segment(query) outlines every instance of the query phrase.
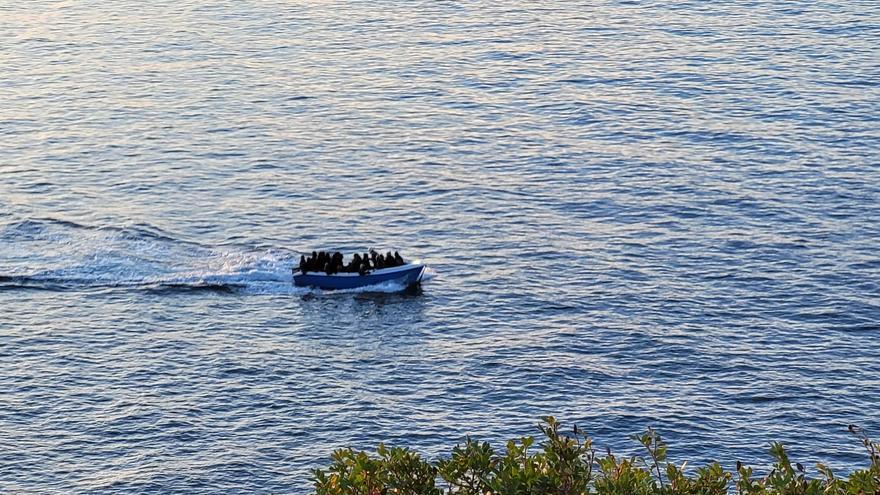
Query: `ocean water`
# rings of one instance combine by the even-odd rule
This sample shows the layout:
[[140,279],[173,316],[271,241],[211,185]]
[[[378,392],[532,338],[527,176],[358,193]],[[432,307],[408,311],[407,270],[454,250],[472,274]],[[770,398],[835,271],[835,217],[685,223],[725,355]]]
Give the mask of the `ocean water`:
[[[880,435],[880,4],[873,1],[494,2],[472,1],[31,1],[0,0],[0,493],[309,493],[311,468],[325,466],[333,449],[388,443],[413,447],[433,460],[467,435],[495,442],[534,432],[539,415],[553,414],[622,454],[638,452],[628,436],[654,426],[669,442],[673,461],[769,464],[768,441],[784,441],[805,466],[819,460],[846,472],[868,460],[845,429],[852,422]],[[397,293],[392,288],[331,294],[292,287],[290,268],[301,252],[319,249],[362,251],[370,247],[397,249],[433,269],[419,293]]]

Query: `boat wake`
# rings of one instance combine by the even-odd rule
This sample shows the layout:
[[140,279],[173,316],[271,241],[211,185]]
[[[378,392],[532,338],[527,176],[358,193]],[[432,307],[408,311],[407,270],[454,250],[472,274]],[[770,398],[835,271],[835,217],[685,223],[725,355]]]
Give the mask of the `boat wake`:
[[[250,248],[246,246],[225,246],[217,248],[178,238],[155,227],[140,224],[121,227],[92,227],[57,219],[30,219],[0,225],[0,290],[89,291],[133,290],[157,294],[208,292],[223,294],[290,295],[322,294],[322,290],[294,287],[290,267],[298,260],[299,254],[285,249]],[[377,292],[396,292],[403,288],[392,284],[380,284],[336,293]]]

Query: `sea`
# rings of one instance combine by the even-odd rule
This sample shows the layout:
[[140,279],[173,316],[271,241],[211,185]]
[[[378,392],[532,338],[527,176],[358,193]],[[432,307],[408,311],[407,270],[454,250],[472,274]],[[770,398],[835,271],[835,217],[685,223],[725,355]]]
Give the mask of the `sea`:
[[[326,467],[335,448],[374,449],[380,442],[414,449],[430,461],[442,458],[467,437],[491,442],[500,453],[506,440],[536,433],[541,416],[552,415],[620,455],[644,455],[631,436],[652,427],[668,443],[670,459],[691,469],[716,460],[730,470],[737,460],[767,471],[770,441],[782,441],[813,476],[820,461],[843,474],[869,464],[863,448],[847,429],[853,423],[880,440],[880,7],[877,1],[685,1],[155,0],[0,0],[0,493],[180,493],[305,494],[313,491],[312,469]],[[386,286],[332,293],[293,286],[290,268],[312,249],[359,253],[374,248],[428,264],[428,275],[418,291]]]

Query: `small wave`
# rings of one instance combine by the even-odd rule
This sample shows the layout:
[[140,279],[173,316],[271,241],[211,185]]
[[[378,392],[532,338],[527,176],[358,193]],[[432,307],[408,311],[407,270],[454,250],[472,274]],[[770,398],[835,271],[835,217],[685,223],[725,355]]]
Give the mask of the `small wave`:
[[184,283],[164,283],[151,286],[144,286],[143,288],[146,292],[154,294],[167,294],[197,292],[212,292],[228,294],[233,294],[244,290],[247,286],[243,284],[215,283],[188,284]]
[[49,217],[37,217],[7,223],[0,233],[0,237],[11,241],[20,240],[36,240],[53,234],[57,235],[61,231],[102,232],[128,239],[135,240],[151,239],[161,241],[194,244],[180,239],[158,227],[145,223],[133,223],[121,226],[107,225],[88,225],[68,220]]
[[[133,290],[142,290],[149,293],[158,294],[190,292],[204,292],[233,293],[248,292],[251,285],[245,281],[224,281],[171,279],[162,281],[150,280],[116,280],[72,278],[33,276],[20,276],[0,275],[0,291],[19,290],[37,290],[61,292],[72,291],[84,291],[114,289]],[[280,292],[276,286],[275,290],[260,292]]]
[[192,291],[205,290],[231,292],[238,288],[245,288],[245,284],[201,282],[156,282],[137,280],[116,280],[29,276],[18,276],[0,275],[0,290],[14,290],[18,289],[55,291],[62,292],[67,291],[113,289],[143,289],[150,292],[175,291]]
[[8,276],[0,275],[0,291],[23,290],[40,290],[61,292],[71,289],[63,284],[56,284],[49,282],[37,282],[28,277],[16,276]]

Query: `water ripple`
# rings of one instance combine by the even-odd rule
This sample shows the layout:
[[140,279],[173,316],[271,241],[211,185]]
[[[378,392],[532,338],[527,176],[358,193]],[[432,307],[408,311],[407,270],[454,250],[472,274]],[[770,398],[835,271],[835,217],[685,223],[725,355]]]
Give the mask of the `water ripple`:
[[[626,436],[653,425],[670,441],[672,459],[768,462],[766,442],[783,440],[804,465],[820,460],[844,472],[865,460],[845,430],[850,422],[877,431],[880,268],[876,253],[880,237],[879,12],[873,2],[756,4],[752,2],[559,2],[549,6],[519,2],[283,2],[272,0],[217,4],[201,2],[45,2],[3,7],[0,109],[0,491],[15,493],[130,493],[307,493],[309,469],[324,464],[334,448],[398,442],[437,457],[466,434],[496,441],[530,432],[538,415],[553,414],[583,427],[604,444],[626,453],[636,450]],[[289,269],[299,252],[315,249],[363,250],[390,247],[429,262],[433,276],[421,292],[371,291],[328,293],[292,288]]]

